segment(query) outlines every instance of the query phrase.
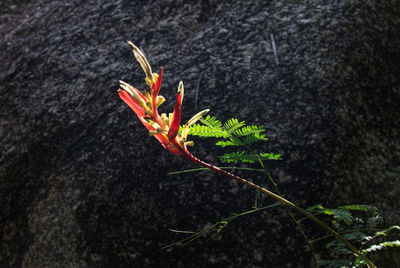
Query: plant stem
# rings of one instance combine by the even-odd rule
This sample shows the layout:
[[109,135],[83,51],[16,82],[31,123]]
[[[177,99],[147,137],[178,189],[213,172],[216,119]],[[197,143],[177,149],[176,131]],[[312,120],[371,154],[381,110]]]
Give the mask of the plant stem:
[[[178,171],[173,172],[169,172],[168,175],[172,175],[184,173],[194,172],[198,171],[209,170],[209,168],[198,168],[194,169],[189,169]],[[218,167],[221,169],[228,169],[243,170],[252,171],[256,171],[264,173],[265,171],[262,169],[247,168],[239,167]]]
[[319,225],[328,232],[333,235],[339,240],[345,244],[354,254],[364,260],[370,268],[376,268],[376,266],[365,256],[356,248],[348,241],[342,237],[342,236],[320,220],[312,215],[312,214],[303,209],[286,199],[262,187],[240,177],[210,164],[203,161],[197,158],[181,147],[177,144],[173,144],[183,153],[183,157],[189,161],[203,166],[212,170],[216,172],[232,178],[255,189],[260,191],[275,199],[288,206],[296,210]]
[[184,243],[183,246],[184,246],[207,233],[207,232],[221,224],[226,224],[239,217],[263,210],[270,208],[276,207],[282,205],[282,203],[274,203],[276,204],[269,205],[264,207],[258,208],[240,213],[224,219],[207,227],[202,230],[198,232],[186,231],[182,231],[169,229],[170,231],[178,233],[187,233],[192,234],[192,235],[177,242],[161,247],[164,249],[179,244]]
[[[320,268],[319,267],[316,256],[313,249],[313,243],[308,237],[301,226],[299,221],[297,221],[290,208],[286,208],[290,218],[292,221],[297,227],[300,233],[303,237],[308,245],[310,249],[312,258],[314,262],[316,268]],[[257,157],[259,163],[264,173],[267,177],[275,189],[276,193],[280,196],[282,196],[282,195],[277,184],[265,167],[264,164],[260,158],[261,157]],[[247,145],[245,145],[246,149],[248,150],[255,155],[258,155]]]

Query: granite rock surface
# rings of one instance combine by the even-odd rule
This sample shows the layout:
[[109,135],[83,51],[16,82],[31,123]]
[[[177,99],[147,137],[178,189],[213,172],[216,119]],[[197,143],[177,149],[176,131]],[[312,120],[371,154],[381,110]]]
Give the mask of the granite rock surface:
[[[275,208],[235,220],[219,233],[213,233],[186,246],[166,249],[160,247],[185,237],[169,230],[199,230],[225,217],[252,208],[255,192],[224,177],[208,172],[170,176],[168,172],[195,167],[164,150],[145,130],[132,112],[117,96],[118,80],[125,80],[140,89],[145,89],[144,75],[125,40],[131,40],[143,50],[155,70],[164,66],[162,94],[168,101],[160,107],[162,111],[172,112],[178,81],[184,80],[186,92],[183,110],[183,122],[202,109],[211,108],[211,114],[224,121],[234,116],[251,124],[262,124],[267,127],[268,143],[257,145],[260,151],[281,153],[284,161],[266,162],[267,167],[287,198],[304,207],[320,203],[331,207],[344,204],[367,204],[379,207],[386,224],[400,223],[399,172],[400,157],[399,110],[400,92],[400,9],[397,1],[213,1],[183,1],[179,0],[129,1],[125,0],[19,1],[3,0],[0,5],[0,187],[1,267],[310,267],[311,255],[305,243],[281,208]],[[196,139],[192,154],[220,166],[217,156],[222,153],[211,141]],[[272,187],[258,173],[240,173],[267,187]],[[319,229],[311,224],[305,227],[309,233],[318,233]],[[258,201],[264,205],[274,202],[266,197]],[[383,261],[381,267],[391,267],[393,260]]]

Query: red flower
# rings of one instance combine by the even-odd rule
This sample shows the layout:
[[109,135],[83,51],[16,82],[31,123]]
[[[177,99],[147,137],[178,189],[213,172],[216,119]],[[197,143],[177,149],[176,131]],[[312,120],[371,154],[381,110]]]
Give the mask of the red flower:
[[149,134],[155,137],[162,145],[165,148],[176,155],[183,156],[187,156],[191,154],[187,151],[187,146],[193,146],[193,141],[186,142],[189,127],[210,110],[207,109],[197,114],[183,127],[182,136],[178,135],[181,118],[181,109],[184,93],[183,81],[179,82],[178,93],[175,106],[174,111],[167,116],[164,112],[160,116],[158,110],[158,106],[166,100],[159,93],[161,88],[162,76],[163,71],[161,67],[159,74],[152,73],[150,65],[142,52],[132,43],[127,43],[132,46],[135,57],[140,64],[146,75],[145,81],[151,89],[150,93],[145,91],[143,94],[137,89],[122,81],[120,83],[120,88],[118,92],[120,97],[136,114],[145,127],[149,130]]

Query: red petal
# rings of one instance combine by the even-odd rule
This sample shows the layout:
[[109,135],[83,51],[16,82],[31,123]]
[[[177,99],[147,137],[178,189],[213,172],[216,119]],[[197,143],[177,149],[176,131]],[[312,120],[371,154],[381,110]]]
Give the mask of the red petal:
[[168,137],[171,141],[171,139],[175,138],[179,130],[179,127],[181,119],[181,114],[182,96],[182,92],[179,92],[177,96],[176,104],[174,109],[172,121],[170,127],[168,134]]
[[163,145],[163,147],[167,148],[166,147],[169,143],[169,141],[167,137],[164,136],[166,135],[161,134],[157,134],[153,136]]
[[[162,76],[163,71],[161,67],[157,81],[153,84],[151,91],[152,105],[153,115],[155,120],[160,118],[159,117],[159,116],[157,108],[157,98],[160,91],[161,86]],[[159,124],[161,124],[161,118]]]
[[139,118],[139,119],[144,116],[145,112],[145,111],[137,102],[127,91],[120,89],[118,92],[118,93],[120,97],[136,114]]
[[153,103],[156,102],[156,99],[160,91],[161,86],[162,78],[163,69],[161,68],[159,73],[157,81],[153,84],[151,91],[151,95],[153,99]]
[[169,146],[167,146],[166,149],[167,149],[172,153],[178,156],[184,155],[182,153],[182,152],[175,148],[173,148]]

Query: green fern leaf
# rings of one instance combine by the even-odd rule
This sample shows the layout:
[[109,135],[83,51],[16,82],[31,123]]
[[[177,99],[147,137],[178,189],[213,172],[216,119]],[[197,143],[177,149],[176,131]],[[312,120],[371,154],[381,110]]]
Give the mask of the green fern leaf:
[[316,204],[318,205],[315,205],[306,209],[308,211],[311,213],[317,213],[323,210],[325,208],[320,204]]
[[253,163],[257,161],[258,159],[258,155],[257,155],[246,153],[243,151],[239,151],[241,152],[236,152],[225,154],[222,156],[220,156],[220,160],[223,162],[228,163],[234,162],[235,163],[239,162],[248,163]]
[[268,139],[262,134],[260,135],[254,134],[250,134],[241,139],[237,137],[230,137],[229,140],[223,141],[218,141],[216,144],[216,145],[224,147],[229,146],[243,146],[260,141],[264,141]]
[[280,160],[283,159],[279,157],[281,156],[280,154],[266,153],[261,153],[259,154],[263,161],[264,160]]
[[244,137],[243,142],[246,145],[256,142],[263,141],[268,140],[266,139],[264,134],[254,133],[256,134],[251,134]]
[[207,116],[206,118],[201,118],[200,120],[203,124],[212,128],[218,128],[220,129],[222,125],[222,123],[214,117],[212,117],[208,115]]
[[367,235],[363,233],[358,231],[354,231],[354,232],[347,233],[343,235],[344,238],[349,241],[359,241],[365,238],[366,236],[367,238]]
[[366,205],[343,205],[345,206],[341,206],[337,208],[346,210],[351,211],[360,211],[371,212],[375,213],[377,210],[378,209],[374,206]]
[[400,240],[397,240],[393,241],[387,241],[377,244],[371,245],[370,247],[363,250],[364,253],[368,253],[374,251],[385,249],[387,249],[389,247],[400,247]]
[[381,236],[387,236],[389,232],[393,231],[394,230],[400,231],[400,226],[394,225],[388,228],[381,230],[375,233],[374,237]]
[[236,152],[230,153],[222,155],[220,158],[221,161],[227,163],[233,162],[235,163],[239,162],[248,163],[253,163],[258,161],[259,160],[276,160],[280,159],[280,155],[275,155],[272,153],[267,153],[255,154],[247,153],[243,151],[240,151]]
[[245,122],[244,121],[240,122],[235,118],[232,118],[225,122],[223,129],[227,131],[228,133],[232,133],[239,128],[244,126],[245,124]]
[[191,135],[205,137],[214,137],[219,138],[221,137],[226,138],[230,136],[230,134],[220,128],[216,127],[211,127],[207,125],[203,125],[195,124],[194,125],[190,127],[188,135]]
[[222,147],[231,146],[242,146],[246,144],[244,143],[239,139],[234,137],[230,137],[229,140],[225,141],[219,141],[215,144]]
[[233,134],[240,137],[245,136],[252,134],[256,134],[256,133],[260,134],[261,132],[265,132],[264,126],[262,125],[258,126],[254,125],[246,125],[248,126],[244,126],[241,128],[236,130]]
[[332,221],[334,224],[338,223],[342,221],[347,225],[352,225],[350,224],[354,221],[353,220],[351,213],[349,211],[342,209],[332,209],[325,208],[322,212],[327,215],[332,215],[334,218],[334,220]]

